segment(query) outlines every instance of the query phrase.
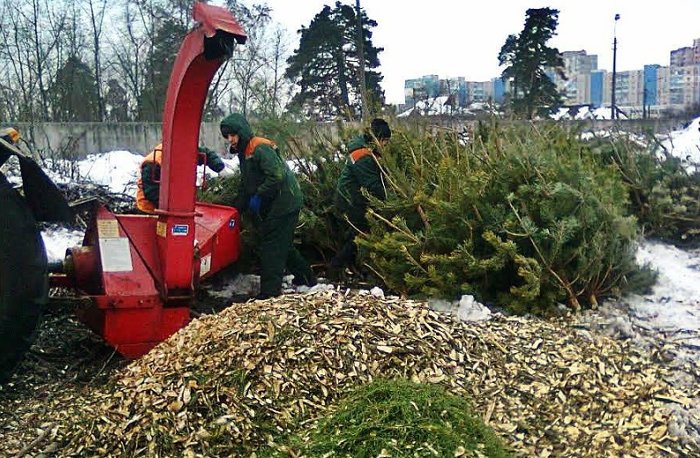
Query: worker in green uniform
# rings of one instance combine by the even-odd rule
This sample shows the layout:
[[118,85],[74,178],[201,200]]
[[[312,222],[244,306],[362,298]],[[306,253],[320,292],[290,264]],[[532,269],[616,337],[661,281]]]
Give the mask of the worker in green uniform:
[[336,208],[346,218],[350,225],[346,228],[342,248],[331,261],[329,272],[331,276],[337,274],[342,267],[354,265],[357,249],[354,239],[358,231],[365,232],[369,230],[366,214],[369,200],[363,195],[363,191],[383,201],[386,197],[386,189],[379,163],[382,148],[386,145],[391,137],[391,130],[387,122],[380,118],[376,118],[371,121],[370,130],[351,140],[348,145],[349,156],[340,176],[336,190]]
[[[145,157],[141,164],[139,178],[137,181],[136,200],[137,209],[141,212],[147,214],[154,214],[159,204],[160,180],[161,169],[163,150],[163,146],[161,142]],[[206,164],[211,169],[216,172],[221,176],[226,174],[227,167],[223,160],[212,150],[200,146],[198,150],[206,156],[206,160],[200,156],[198,158],[198,165]]]
[[303,197],[298,182],[274,143],[266,138],[255,136],[245,117],[237,113],[233,113],[222,120],[220,124],[221,133],[230,143],[231,152],[237,154],[240,163],[241,179],[237,197],[234,204],[240,211],[248,211],[253,215],[260,234],[260,245],[261,289],[258,298],[274,297],[281,293],[282,278],[286,267],[294,277],[294,284],[313,286],[316,282],[315,277],[308,263],[293,245],[293,237],[303,203]]

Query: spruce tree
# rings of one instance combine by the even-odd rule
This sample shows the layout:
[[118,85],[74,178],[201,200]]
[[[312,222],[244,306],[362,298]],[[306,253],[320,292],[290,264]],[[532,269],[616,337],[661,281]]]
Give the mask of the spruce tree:
[[187,32],[186,26],[175,19],[167,18],[157,24],[153,47],[148,58],[146,72],[146,84],[140,95],[138,102],[139,111],[138,115],[140,120],[149,121],[161,121],[167,89],[173,65],[183,39]]
[[[355,10],[350,6],[336,2],[335,7],[326,6],[314,17],[309,26],[301,28],[299,46],[288,60],[289,66],[285,75],[296,83],[299,89],[291,104],[301,108],[310,116],[321,119],[337,117],[355,116],[359,113],[361,104],[358,47]],[[384,103],[384,94],[379,85],[383,77],[375,70],[379,65],[378,54],[384,49],[375,47],[372,43],[372,33],[370,29],[377,26],[376,21],[369,19],[363,11],[361,21],[363,28],[365,64],[365,80],[368,93],[374,103]]]
[[99,121],[98,110],[98,98],[94,82],[95,78],[91,69],[78,56],[71,56],[57,72],[55,81],[50,88],[53,115],[53,119],[60,122],[81,121]]
[[549,8],[527,9],[524,28],[519,35],[509,35],[499,53],[499,63],[506,66],[501,78],[510,82],[512,90],[511,99],[512,106],[515,112],[530,119],[536,114],[545,112],[561,104],[560,98],[555,85],[546,73],[546,68],[552,68],[560,72],[563,65],[563,60],[557,48],[547,46],[547,42],[556,34],[556,28],[558,24],[558,10]]

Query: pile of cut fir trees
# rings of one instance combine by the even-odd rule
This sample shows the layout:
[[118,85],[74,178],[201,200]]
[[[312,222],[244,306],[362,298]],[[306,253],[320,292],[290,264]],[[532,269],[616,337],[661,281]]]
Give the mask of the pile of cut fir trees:
[[[360,269],[371,275],[371,282],[408,297],[456,298],[469,293],[486,303],[498,305],[516,313],[548,314],[561,303],[573,310],[595,305],[603,298],[649,287],[654,276],[635,265],[635,244],[642,233],[681,243],[696,243],[700,221],[700,175],[689,175],[675,158],[659,156],[657,145],[622,133],[584,139],[580,131],[553,123],[523,124],[478,124],[468,139],[460,132],[410,122],[410,126],[395,125],[391,143],[382,153],[381,163],[389,197],[383,202],[371,198],[370,231],[357,236],[361,257]],[[342,219],[334,207],[335,186],[346,156],[345,143],[359,131],[339,125],[333,130],[306,129],[300,133],[286,123],[264,125],[268,135],[286,140],[283,152],[296,168],[306,199],[297,240],[319,272],[340,247]],[[219,201],[230,201],[236,178],[216,185],[207,197]]]

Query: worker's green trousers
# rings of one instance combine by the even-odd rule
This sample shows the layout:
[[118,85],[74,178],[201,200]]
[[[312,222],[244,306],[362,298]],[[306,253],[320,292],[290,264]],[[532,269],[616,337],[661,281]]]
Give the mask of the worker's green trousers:
[[311,285],[315,282],[314,275],[308,263],[293,245],[294,233],[299,216],[299,210],[286,215],[266,218],[260,222],[260,244],[259,248],[261,269],[261,296],[275,296],[281,293],[282,278],[284,274],[285,266],[295,277],[295,283]]

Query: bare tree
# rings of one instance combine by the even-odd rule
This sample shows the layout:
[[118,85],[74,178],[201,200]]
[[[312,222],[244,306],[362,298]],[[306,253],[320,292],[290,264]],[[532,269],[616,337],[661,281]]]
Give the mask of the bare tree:
[[41,98],[41,111],[42,119],[50,119],[50,111],[48,87],[57,70],[56,60],[53,54],[59,43],[67,22],[67,9],[60,10],[61,4],[47,1],[31,0],[31,14],[25,18],[29,26],[33,58],[33,68],[36,73],[35,79]]
[[68,23],[68,9],[66,3],[34,0],[27,3],[13,4],[11,13],[6,10],[0,19],[0,31],[4,44],[0,52],[0,58],[3,62],[6,72],[3,86],[5,91],[10,91],[17,100],[17,94],[21,94],[20,103],[13,110],[17,119],[26,121],[47,120],[51,118],[50,96],[48,89],[53,81],[60,63],[59,52],[62,36]]
[[87,6],[89,13],[89,17],[92,35],[93,66],[94,70],[98,109],[97,118],[100,122],[105,119],[105,109],[104,98],[102,89],[103,85],[102,76],[102,44],[101,40],[102,36],[104,20],[107,12],[107,0],[87,0]]
[[228,111],[239,111],[246,115],[253,111],[262,114],[272,114],[282,110],[284,94],[283,87],[286,81],[283,70],[290,49],[285,40],[283,31],[271,19],[271,10],[268,6],[256,4],[248,7],[236,0],[229,0],[228,5],[245,30],[248,37],[246,44],[236,49],[230,63],[220,70],[215,89],[210,96],[210,104],[221,107]]
[[[192,0],[119,0],[115,3],[107,0],[28,0],[18,3],[0,2],[0,87],[0,117],[17,121],[90,118],[98,120],[155,119],[162,109],[170,63],[176,54],[181,38],[191,24]],[[248,44],[236,48],[233,58],[224,65],[215,78],[205,112],[208,117],[217,116],[234,108],[245,113],[279,113],[283,108],[288,86],[283,70],[290,50],[282,32],[272,21],[270,7],[230,0],[228,4],[249,35]],[[81,87],[89,86],[93,114],[87,115],[87,104],[79,113],[74,110],[75,96],[68,87],[80,77]]]
[[290,90],[289,81],[284,75],[284,68],[286,65],[286,60],[289,54],[290,47],[285,39],[285,34],[282,29],[278,28],[273,30],[272,38],[264,54],[265,66],[262,73],[261,84],[261,91],[255,94],[256,101],[263,111],[269,114],[279,114],[286,104],[284,94],[288,95]]

